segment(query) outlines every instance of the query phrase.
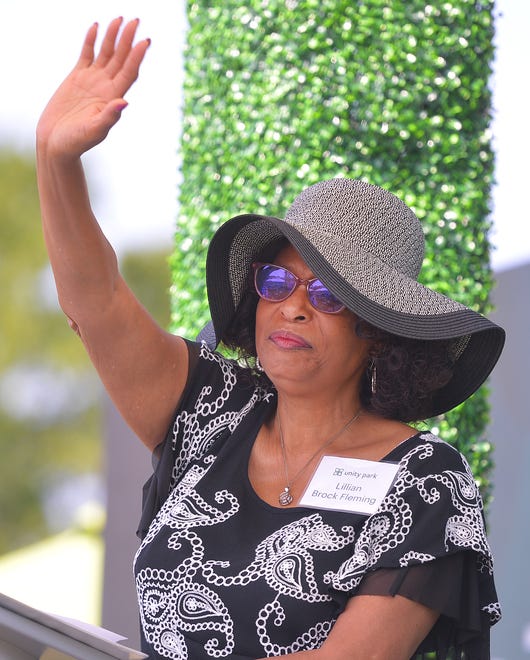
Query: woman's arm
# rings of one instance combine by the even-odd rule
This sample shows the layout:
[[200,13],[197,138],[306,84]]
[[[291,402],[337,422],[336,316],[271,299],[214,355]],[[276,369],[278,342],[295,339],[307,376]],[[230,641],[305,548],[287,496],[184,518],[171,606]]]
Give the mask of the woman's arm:
[[400,596],[378,596],[365,595],[352,597],[349,601],[344,612],[339,616],[324,644],[318,650],[298,652],[290,655],[298,660],[382,660],[409,660],[415,651],[434,625],[439,615],[433,610],[407,598]]
[[78,62],[47,105],[37,126],[37,172],[44,236],[54,274],[61,307],[80,336],[109,393],[129,425],[147,446],[154,448],[163,438],[186,382],[188,362],[185,341],[166,332],[157,325],[127,287],[119,272],[115,253],[102,232],[92,211],[81,161],[82,154],[102,141],[119,118],[127,103],[123,97],[135,80],[149,44],[148,39],[133,44],[139,21],[128,22],[119,36],[122,19],[115,19],[109,25],[98,54],[93,53],[98,25],[93,25],[87,33]]

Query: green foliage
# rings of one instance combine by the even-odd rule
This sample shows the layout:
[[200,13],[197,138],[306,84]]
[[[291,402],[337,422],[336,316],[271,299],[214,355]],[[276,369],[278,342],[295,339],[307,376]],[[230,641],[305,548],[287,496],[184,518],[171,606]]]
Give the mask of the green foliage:
[[[492,279],[489,267],[488,220],[493,164],[489,130],[491,101],[488,82],[492,57],[493,1],[454,0],[428,4],[420,0],[369,0],[360,3],[343,0],[250,0],[246,2],[199,0],[189,2],[189,31],[186,64],[181,207],[173,261],[173,330],[193,337],[208,319],[203,270],[206,249],[213,231],[223,221],[243,211],[281,216],[300,190],[320,180],[337,176],[362,178],[392,190],[413,207],[425,227],[428,249],[421,281],[485,313]],[[467,455],[487,497],[491,447],[483,437],[489,414],[485,389],[463,406],[432,423]]]
[[[79,338],[70,329],[58,305],[40,226],[40,216],[33,157],[0,150],[0,289],[2,293],[2,313],[0,321],[0,450],[2,457],[0,472],[0,554],[41,538],[51,531],[44,507],[45,496],[63,481],[101,471],[101,454],[100,385]],[[131,288],[158,322],[166,327],[169,322],[169,295],[170,274],[165,253],[155,251],[138,254],[131,253],[124,256],[120,267]]]
[[99,390],[80,341],[69,328],[57,304],[40,227],[40,216],[33,157],[0,150],[0,289],[2,293],[2,314],[0,324],[0,450],[2,457],[0,485],[0,502],[2,524],[0,530],[0,554],[4,552],[41,538],[50,531],[43,507],[46,492],[62,479],[78,474],[97,471],[100,463],[99,422],[96,406]]

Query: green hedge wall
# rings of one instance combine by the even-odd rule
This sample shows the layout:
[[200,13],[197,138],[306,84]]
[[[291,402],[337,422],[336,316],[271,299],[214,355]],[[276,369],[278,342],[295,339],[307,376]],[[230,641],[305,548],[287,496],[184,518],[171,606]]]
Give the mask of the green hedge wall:
[[[493,51],[493,1],[454,0],[430,5],[421,0],[305,0],[252,0],[245,2],[197,0],[188,4],[189,29],[186,61],[181,206],[172,258],[172,330],[193,338],[208,319],[204,282],[204,258],[214,228],[233,215],[247,211],[281,216],[300,190],[320,180],[341,175],[358,178],[389,188],[414,208],[424,227],[428,252],[421,281],[485,313],[492,280],[489,264],[489,209],[493,162],[489,129],[492,98],[488,87]],[[458,446],[467,456],[488,500],[491,447],[484,434],[488,419],[487,392],[484,388],[459,409],[429,423],[446,439]]]

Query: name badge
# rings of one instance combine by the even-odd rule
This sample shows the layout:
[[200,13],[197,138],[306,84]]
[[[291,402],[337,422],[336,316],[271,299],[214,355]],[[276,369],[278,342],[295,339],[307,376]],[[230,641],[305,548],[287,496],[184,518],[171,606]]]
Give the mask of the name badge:
[[357,513],[369,515],[375,513],[392,485],[399,469],[399,464],[333,456],[323,456],[320,461],[308,485],[299,502],[299,506]]

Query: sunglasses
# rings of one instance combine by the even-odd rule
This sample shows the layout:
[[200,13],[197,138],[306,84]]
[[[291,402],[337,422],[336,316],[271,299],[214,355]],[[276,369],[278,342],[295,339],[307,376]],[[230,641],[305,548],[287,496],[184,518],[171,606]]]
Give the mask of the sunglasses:
[[270,302],[280,302],[286,300],[295,290],[300,285],[305,284],[308,298],[311,305],[318,311],[330,314],[336,314],[342,311],[345,307],[318,278],[306,279],[301,279],[285,268],[273,264],[263,263],[253,263],[255,288],[259,296],[263,299]]

